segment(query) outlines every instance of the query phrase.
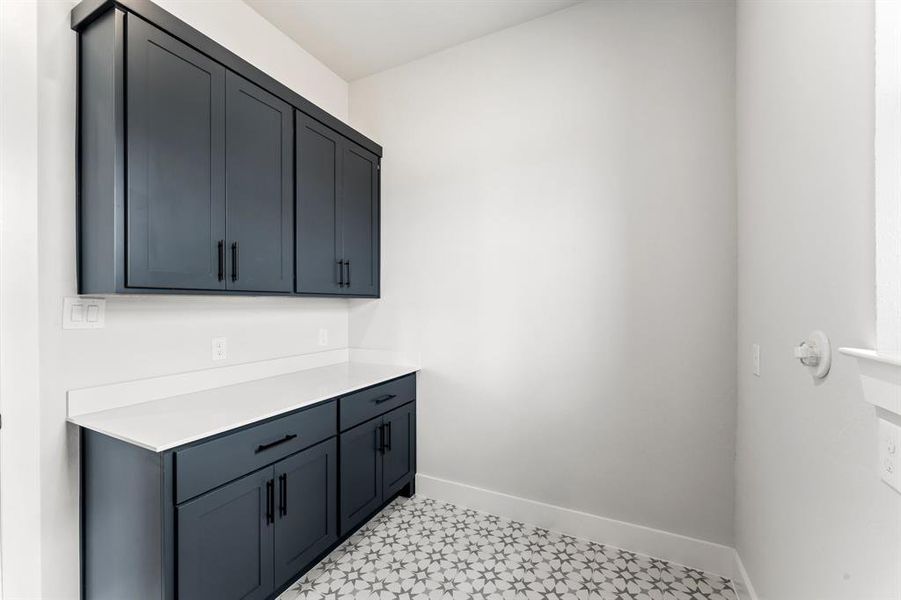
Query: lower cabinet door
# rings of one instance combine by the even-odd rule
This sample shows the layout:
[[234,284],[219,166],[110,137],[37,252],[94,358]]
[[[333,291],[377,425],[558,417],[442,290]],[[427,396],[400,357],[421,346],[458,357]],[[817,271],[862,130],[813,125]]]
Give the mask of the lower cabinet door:
[[273,470],[270,466],[176,507],[177,531],[177,597],[183,600],[248,600],[265,598],[273,591],[273,538],[272,509],[270,498],[273,494]]
[[383,456],[383,497],[387,498],[397,492],[409,482],[415,471],[415,402],[411,402],[384,415],[383,420],[385,452]]
[[337,540],[337,441],[333,438],[276,463],[275,470],[277,497],[277,517],[275,531],[275,574],[276,586],[285,583]]
[[341,536],[364,520],[382,504],[382,463],[380,434],[382,422],[381,418],[375,418],[340,434],[340,471],[341,487],[340,510],[340,528]]

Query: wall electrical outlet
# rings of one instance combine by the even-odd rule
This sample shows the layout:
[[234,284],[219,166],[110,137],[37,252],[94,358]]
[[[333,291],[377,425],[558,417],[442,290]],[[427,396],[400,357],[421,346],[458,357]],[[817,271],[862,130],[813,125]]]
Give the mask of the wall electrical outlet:
[[878,434],[879,442],[879,470],[881,479],[896,491],[901,492],[901,427],[892,422],[880,418],[878,422],[879,430]]
[[759,377],[761,374],[760,351],[760,344],[752,344],[752,374]]
[[80,329],[103,328],[105,325],[105,300],[100,298],[74,297],[66,297],[64,300],[63,319],[63,329]]
[[328,329],[320,328],[318,335],[318,344],[321,346],[328,346]]
[[227,337],[217,337],[211,339],[211,357],[213,361],[219,361],[227,359]]

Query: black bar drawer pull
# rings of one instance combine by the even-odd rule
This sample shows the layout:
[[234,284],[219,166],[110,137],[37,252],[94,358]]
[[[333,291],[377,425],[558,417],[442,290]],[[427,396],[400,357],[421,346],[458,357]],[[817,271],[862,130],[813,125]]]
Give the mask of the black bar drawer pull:
[[279,513],[281,517],[287,515],[287,474],[281,474],[279,477]]
[[238,268],[239,260],[239,251],[238,242],[234,242],[231,247],[232,255],[232,281],[237,281],[239,277],[239,272]]
[[222,281],[224,278],[224,273],[225,251],[224,247],[225,243],[223,239],[218,242],[218,281]]
[[274,523],[274,481],[270,479],[266,483],[266,516],[267,524]]
[[296,434],[289,434],[278,440],[264,444],[259,445],[254,453],[259,453],[265,451],[282,444],[290,441],[298,437]]
[[374,404],[381,404],[390,400],[396,397],[396,394],[387,394],[373,399]]

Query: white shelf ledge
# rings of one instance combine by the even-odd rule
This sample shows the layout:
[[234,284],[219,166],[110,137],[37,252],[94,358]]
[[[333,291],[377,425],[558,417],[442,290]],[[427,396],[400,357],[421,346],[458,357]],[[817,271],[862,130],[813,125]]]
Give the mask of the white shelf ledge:
[[901,366],[901,355],[891,354],[879,352],[875,350],[852,348],[840,348],[839,351],[844,354],[858,358],[896,366]]
[[839,348],[840,353],[857,358],[858,366],[865,399],[873,405],[901,416],[901,355],[885,353],[870,349],[846,348]]

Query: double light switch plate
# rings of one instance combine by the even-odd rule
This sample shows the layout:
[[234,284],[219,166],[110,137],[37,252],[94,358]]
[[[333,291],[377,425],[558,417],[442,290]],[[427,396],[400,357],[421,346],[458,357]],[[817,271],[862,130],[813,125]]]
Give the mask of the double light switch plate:
[[64,299],[63,318],[63,329],[84,329],[103,328],[105,325],[105,300],[101,298],[77,297],[67,297]]

